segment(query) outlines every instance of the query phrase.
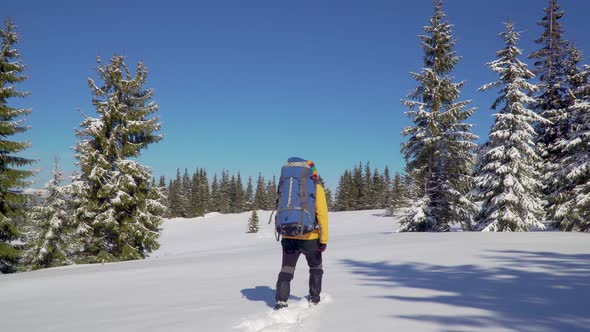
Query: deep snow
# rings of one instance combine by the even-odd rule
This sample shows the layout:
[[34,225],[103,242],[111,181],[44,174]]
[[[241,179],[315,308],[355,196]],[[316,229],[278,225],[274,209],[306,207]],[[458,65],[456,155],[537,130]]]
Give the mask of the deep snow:
[[257,234],[246,234],[249,213],[230,215],[212,214],[202,218],[170,220],[164,223],[160,249],[146,260],[102,265],[82,265],[0,276],[0,325],[3,331],[55,331],[64,332],[95,331],[283,331],[536,331],[590,331],[590,234],[551,232],[511,233],[395,233],[399,226],[395,218],[381,216],[381,211],[369,211],[330,213],[330,241],[324,256],[324,297],[319,306],[309,308],[303,298],[307,293],[307,267],[304,259],[300,259],[293,284],[289,310],[274,313],[274,286],[280,267],[280,245],[275,241],[272,226],[266,224],[270,212],[260,211],[261,231]]

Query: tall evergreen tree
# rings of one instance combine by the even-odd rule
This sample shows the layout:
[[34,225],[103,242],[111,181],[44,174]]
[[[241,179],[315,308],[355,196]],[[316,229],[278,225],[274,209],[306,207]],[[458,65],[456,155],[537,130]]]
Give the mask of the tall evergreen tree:
[[360,209],[368,210],[366,209],[372,209],[374,205],[375,193],[373,186],[371,169],[369,160],[367,161],[364,168],[364,172],[361,190],[362,202]]
[[161,202],[160,200],[161,205],[165,207],[166,209],[164,213],[164,216],[168,217],[169,215],[169,189],[166,184],[166,180],[165,176],[160,176],[159,181],[158,179],[157,189],[160,191],[161,195]]
[[27,96],[29,92],[21,92],[16,89],[16,85],[27,78],[22,74],[25,68],[20,59],[20,53],[13,47],[18,41],[18,36],[15,30],[16,28],[12,20],[7,19],[0,31],[1,44],[0,55],[0,273],[14,272],[19,255],[19,251],[11,242],[19,236],[16,225],[16,219],[23,215],[23,208],[27,197],[19,190],[30,184],[27,180],[34,172],[21,168],[33,164],[32,160],[17,155],[29,147],[31,143],[9,140],[12,136],[25,132],[28,128],[24,123],[23,117],[30,113],[31,109],[21,109],[10,106],[8,102],[10,98]]
[[566,71],[567,93],[565,102],[567,109],[562,113],[568,117],[567,122],[562,135],[556,138],[553,146],[555,147],[554,151],[560,151],[559,166],[546,179],[547,206],[546,207],[548,219],[552,221],[553,226],[565,230],[571,229],[567,227],[563,227],[562,222],[568,223],[570,211],[569,207],[575,199],[573,192],[574,182],[569,175],[571,164],[577,162],[572,160],[572,156],[578,160],[580,149],[572,149],[570,143],[576,145],[578,135],[577,131],[583,123],[583,116],[580,117],[580,108],[587,93],[584,88],[588,83],[588,74],[580,68],[580,64],[583,57],[581,51],[574,46],[568,48],[568,58],[566,62]]
[[388,166],[386,166],[384,170],[383,180],[384,190],[385,190],[383,199],[384,207],[386,208],[390,206],[393,198],[393,185],[390,172]]
[[151,100],[153,93],[152,89],[144,90],[143,86],[147,79],[147,70],[143,63],[138,64],[135,75],[131,74],[122,56],[113,56],[108,64],[104,64],[98,57],[98,77],[103,82],[100,86],[92,79],[88,79],[88,83],[93,95],[92,101],[98,117],[86,116],[76,133],[80,140],[75,145],[76,156],[81,172],[75,176],[72,186],[74,200],[77,206],[76,217],[84,244],[79,259],[86,262],[125,260],[142,258],[159,247],[157,240],[164,208],[159,202],[162,196],[158,190],[150,185],[151,174],[148,168],[131,159],[139,157],[141,150],[161,140],[162,136],[156,133],[161,127],[158,117],[153,115],[159,106]]
[[254,209],[259,209],[263,210],[267,208],[266,206],[267,202],[267,189],[265,185],[265,181],[260,172],[259,174],[254,199]]
[[180,194],[180,215],[185,218],[193,217],[192,212],[192,204],[191,200],[192,196],[192,189],[191,178],[189,172],[187,168],[185,168],[182,178]]
[[321,185],[324,189],[326,197],[327,204],[329,211],[332,211],[334,208],[334,204],[331,191],[330,190],[326,185],[324,179],[320,176],[318,176],[317,183]]
[[561,144],[565,156],[562,161],[560,170],[556,174],[556,184],[559,190],[559,195],[554,196],[555,208],[551,211],[556,225],[565,231],[577,231],[590,232],[590,78],[590,66],[584,66],[583,71],[571,78],[578,83],[570,85],[577,88],[569,92],[576,98],[569,110],[572,114],[568,136]]
[[190,209],[191,213],[190,214],[191,217],[202,216],[205,214],[206,210],[205,211],[204,200],[202,186],[202,182],[203,180],[201,174],[201,170],[197,169],[193,174],[191,178],[191,193],[190,198],[191,196],[190,202],[191,200]]
[[27,244],[27,248],[23,257],[26,268],[34,270],[44,268],[64,265],[70,263],[68,246],[72,243],[72,222],[68,205],[65,196],[64,188],[60,186],[63,179],[63,173],[59,168],[58,163],[56,159],[54,166],[53,177],[45,187],[47,195],[38,206],[33,207],[30,214],[33,224],[31,233],[29,234],[30,240]]
[[229,179],[228,191],[229,205],[229,211],[227,212],[233,213],[237,212],[236,211],[235,207],[236,191],[237,186],[236,183],[236,178],[233,174]]
[[530,95],[538,87],[526,81],[535,77],[518,58],[522,53],[516,46],[520,34],[514,30],[513,22],[507,22],[505,31],[500,34],[505,44],[504,48],[497,52],[497,59],[487,64],[491,70],[499,74],[499,80],[485,85],[479,89],[483,91],[493,88],[499,88],[499,95],[492,105],[492,109],[498,110],[495,123],[491,131],[487,148],[482,150],[485,154],[478,160],[483,164],[478,167],[479,173],[476,178],[476,197],[484,200],[477,218],[477,229],[485,231],[527,231],[530,227],[545,228],[540,221],[542,214],[542,205],[540,197],[541,182],[540,181],[541,159],[537,153],[534,142],[535,136],[534,123],[546,123],[544,119],[526,106],[535,101]]
[[336,194],[335,211],[347,211],[353,209],[353,199],[354,195],[353,186],[353,181],[352,176],[349,170],[345,170],[344,174],[340,178]]
[[430,25],[425,27],[426,35],[420,36],[424,53],[424,67],[420,73],[412,73],[413,78],[419,83],[418,87],[409,94],[409,100],[403,101],[410,111],[406,113],[415,125],[403,129],[402,135],[410,137],[403,145],[402,150],[413,177],[419,181],[422,196],[407,217],[402,220],[402,231],[449,231],[451,223],[459,222],[465,229],[469,229],[477,206],[466,196],[472,185],[471,172],[474,158],[473,151],[476,146],[473,142],[477,137],[470,132],[472,126],[463,122],[474,112],[474,108],[466,109],[470,101],[457,102],[463,82],[453,83],[450,75],[459,60],[453,49],[456,43],[452,36],[452,26],[444,20],[445,15],[442,9],[442,1],[434,0],[434,14],[430,21]]
[[[583,58],[583,53],[574,44],[568,48],[566,67],[566,75],[567,89],[566,104],[568,107],[573,105],[579,98],[579,94],[583,94],[583,90],[581,90],[587,83],[587,78],[584,74],[584,70],[582,70],[581,65]],[[574,114],[574,111],[569,111],[568,114]],[[567,130],[568,134],[569,130]]]
[[167,187],[166,186],[166,180],[165,176],[160,176],[158,183],[158,187],[163,188]]
[[224,170],[222,173],[219,188],[219,195],[220,199],[219,202],[220,212],[225,214],[231,212],[231,204],[230,206],[231,198],[231,179],[228,171]]
[[334,211],[335,207],[334,207],[335,205],[333,196],[332,192],[329,188],[325,188],[326,204],[327,202],[328,210],[330,211]]
[[539,92],[536,98],[535,109],[538,114],[550,121],[537,123],[535,127],[538,135],[537,141],[544,161],[543,179],[545,189],[545,193],[548,197],[548,210],[554,210],[554,200],[549,196],[559,196],[560,192],[556,192],[551,184],[555,181],[556,172],[560,169],[564,153],[562,146],[558,141],[568,135],[568,125],[571,117],[568,111],[567,84],[567,63],[569,44],[563,37],[564,31],[560,20],[563,18],[564,14],[556,0],[550,0],[548,5],[545,9],[545,16],[537,24],[543,28],[543,32],[540,38],[535,41],[541,48],[533,53],[528,58],[535,59],[533,71],[539,79]]
[[248,210],[253,210],[254,204],[254,190],[252,181],[252,177],[249,177],[245,193],[245,208]]
[[352,195],[352,201],[350,202],[350,206],[352,210],[358,210],[362,209],[365,201],[365,192],[362,163],[359,163],[358,166],[353,169],[352,174],[352,185],[351,189]]
[[266,208],[267,210],[271,210],[275,209],[276,205],[277,197],[277,190],[276,177],[273,176],[273,179],[268,181],[267,183],[266,190]]
[[415,178],[416,172],[413,173],[409,172],[408,168],[406,167],[405,173],[402,177],[403,199],[405,205],[411,205],[411,202],[418,200],[421,194],[423,188],[417,179]]
[[236,182],[237,180],[236,187],[236,204],[235,204],[237,212],[240,213],[245,211],[246,201],[246,194],[243,185],[242,178],[240,172],[238,172]]
[[177,173],[175,179],[170,181],[168,192],[168,213],[170,217],[177,217],[181,216],[182,208],[182,178],[180,173],[180,169],[177,169]]
[[210,203],[211,200],[210,195],[209,182],[207,172],[204,168],[199,171],[200,184],[199,188],[200,198],[201,196],[200,203],[201,208],[203,211],[203,213],[209,212],[211,210]]
[[384,179],[379,173],[378,169],[376,167],[373,172],[372,181],[372,189],[370,194],[372,203],[371,205],[371,209],[381,209],[385,208],[385,194],[386,188],[384,184]]
[[214,177],[212,181],[211,188],[210,211],[215,212],[221,212],[221,192],[219,187],[219,183],[217,174],[214,174]]
[[232,191],[231,200],[232,212],[236,213],[240,213],[244,211],[245,203],[245,193],[244,191],[240,173],[238,171],[237,178],[232,175]]
[[392,190],[391,199],[388,206],[389,214],[393,215],[397,210],[405,206],[406,200],[405,202],[402,180],[402,176],[398,173],[394,175]]

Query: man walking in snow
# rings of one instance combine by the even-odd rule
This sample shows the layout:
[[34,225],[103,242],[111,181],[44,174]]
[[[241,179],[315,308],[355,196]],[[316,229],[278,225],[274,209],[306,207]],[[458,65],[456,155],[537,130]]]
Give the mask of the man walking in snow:
[[[315,304],[319,303],[322,284],[323,269],[322,264],[322,254],[326,249],[328,238],[328,207],[324,188],[317,183],[318,177],[317,171],[313,162],[298,158],[290,158],[283,168],[278,188],[277,213],[276,221],[277,229],[282,236],[281,244],[282,248],[282,266],[276,286],[276,301],[275,310],[287,307],[287,303],[290,293],[290,283],[293,278],[297,261],[301,253],[305,256],[309,269],[309,294],[307,298],[310,303]],[[297,220],[295,232],[281,228],[281,222],[289,222],[288,219]],[[306,214],[312,225],[308,227],[303,225]],[[292,167],[296,172],[290,172]],[[287,229],[294,226],[288,225]]]

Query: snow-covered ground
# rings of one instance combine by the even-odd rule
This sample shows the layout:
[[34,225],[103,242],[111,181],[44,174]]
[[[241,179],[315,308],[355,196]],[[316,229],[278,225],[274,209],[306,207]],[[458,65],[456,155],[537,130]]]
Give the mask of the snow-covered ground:
[[307,267],[304,259],[300,259],[293,284],[289,310],[274,312],[274,287],[280,267],[280,245],[275,241],[272,226],[266,224],[270,212],[260,212],[261,230],[258,234],[246,234],[249,214],[227,215],[212,214],[202,218],[169,220],[164,224],[161,249],[145,260],[102,265],[75,266],[0,276],[0,331],[57,331],[62,332],[105,331],[282,331],[367,331],[590,331],[590,234],[551,232],[514,233],[395,233],[399,226],[394,218],[380,216],[381,211],[330,213],[330,241],[324,256],[324,296],[320,306],[309,308],[303,298],[307,293]]

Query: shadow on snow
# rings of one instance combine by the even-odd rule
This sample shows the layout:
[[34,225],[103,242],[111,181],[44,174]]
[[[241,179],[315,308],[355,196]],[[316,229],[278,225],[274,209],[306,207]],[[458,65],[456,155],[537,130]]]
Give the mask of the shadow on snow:
[[[267,286],[257,286],[254,288],[249,288],[241,290],[242,295],[250,301],[259,302],[265,302],[266,306],[273,308],[276,302],[275,299],[275,290]],[[303,298],[291,295],[288,299],[297,301]]]
[[587,312],[590,305],[590,255],[584,254],[571,255],[548,252],[508,251],[489,251],[482,259],[495,262],[498,267],[488,267],[477,265],[447,266],[415,263],[397,265],[384,262],[370,262],[344,259],[343,263],[351,268],[353,273],[361,277],[368,286],[379,286],[393,289],[407,287],[452,293],[428,297],[396,296],[384,296],[384,298],[400,301],[425,302],[489,311],[489,315],[481,316],[453,316],[427,312],[420,314],[394,317],[419,321],[427,321],[445,326],[450,331],[460,326],[477,330],[477,327],[498,326],[519,331],[590,331],[590,317]]

